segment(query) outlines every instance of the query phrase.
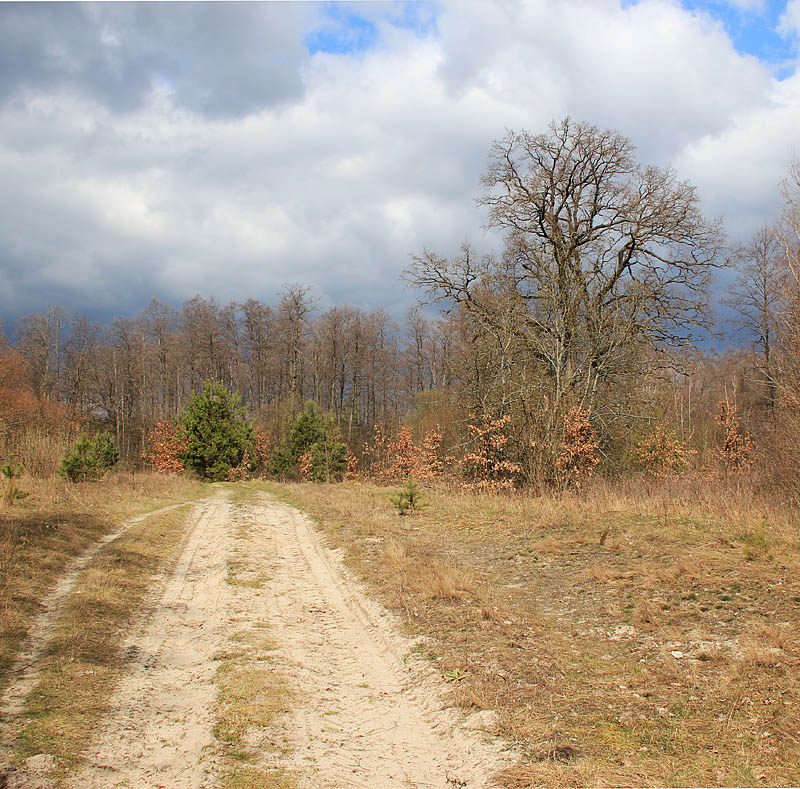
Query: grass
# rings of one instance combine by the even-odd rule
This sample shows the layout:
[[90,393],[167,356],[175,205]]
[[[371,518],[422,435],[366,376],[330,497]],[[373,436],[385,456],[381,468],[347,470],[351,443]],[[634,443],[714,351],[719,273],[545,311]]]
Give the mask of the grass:
[[[25,724],[17,741],[17,759],[45,751],[58,757],[64,770],[73,766],[102,715],[108,710],[109,699],[126,662],[121,652],[122,636],[133,620],[156,571],[174,553],[183,533],[186,510],[182,508],[144,518],[116,540],[103,547],[82,571],[64,605],[44,655],[36,687],[27,699]],[[195,483],[152,475],[117,474],[97,483],[74,486],[60,480],[24,480],[22,487],[32,493],[28,500],[2,512],[0,599],[0,674],[4,688],[8,681],[8,671],[42,601],[72,559],[107,534],[117,531],[123,521],[158,507],[198,497],[205,488]]]
[[506,786],[568,785],[783,786],[800,784],[800,542],[791,514],[777,511],[739,491],[688,489],[676,483],[626,488],[600,485],[579,495],[492,497],[425,491],[431,506],[417,515],[399,518],[389,498],[396,491],[359,483],[336,485],[272,485],[270,490],[310,513],[327,533],[331,546],[344,548],[347,560],[387,606],[400,613],[410,630],[426,635],[424,650],[447,678],[455,699],[465,710],[494,709],[499,715],[497,733],[518,745],[520,762],[502,776]]
[[247,516],[247,505],[257,502],[260,493],[256,486],[240,484],[230,485],[231,500],[238,508],[239,515],[236,529],[233,554],[228,561],[227,583],[236,588],[237,602],[243,614],[240,618],[248,627],[233,633],[225,650],[216,656],[219,663],[215,679],[219,688],[214,733],[220,745],[221,779],[223,789],[294,789],[297,776],[281,767],[280,761],[288,746],[278,737],[277,724],[290,711],[292,698],[289,686],[276,667],[273,657],[276,647],[269,637],[268,623],[264,619],[260,595],[270,576],[265,570],[269,560],[265,541],[255,534],[253,522]]
[[59,619],[55,633],[48,646],[36,687],[29,698],[26,711],[29,721],[22,731],[19,751],[22,758],[38,753],[54,754],[67,768],[74,766],[82,750],[88,743],[100,719],[110,711],[111,696],[128,662],[122,650],[125,635],[134,621],[156,572],[175,552],[183,536],[188,507],[147,518],[101,550],[82,573]]
[[6,687],[10,668],[33,619],[40,610],[40,602],[63,573],[71,559],[80,554],[104,535],[115,531],[123,521],[158,507],[197,497],[202,487],[180,478],[153,474],[121,474],[113,474],[101,482],[74,485],[56,477],[41,479],[22,477],[20,487],[31,495],[20,503],[0,509],[0,692]]

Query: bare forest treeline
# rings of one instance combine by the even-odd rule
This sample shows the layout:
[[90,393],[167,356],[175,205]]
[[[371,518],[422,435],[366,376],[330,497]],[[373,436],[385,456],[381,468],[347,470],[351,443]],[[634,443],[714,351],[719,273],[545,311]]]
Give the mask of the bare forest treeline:
[[[548,485],[578,479],[582,471],[616,475],[633,471],[655,474],[691,469],[726,473],[744,471],[758,486],[778,486],[793,502],[798,496],[800,416],[800,164],[793,162],[781,186],[784,212],[736,251],[725,246],[718,226],[703,219],[694,189],[670,171],[637,164],[631,143],[619,134],[565,119],[540,135],[510,133],[492,147],[481,202],[488,207],[491,224],[507,233],[501,255],[479,258],[467,243],[453,259],[427,251],[414,258],[404,277],[418,287],[424,303],[441,306],[438,318],[418,307],[397,322],[385,311],[366,312],[349,305],[317,310],[309,287],[288,285],[274,305],[252,300],[224,305],[197,295],[178,309],[154,299],[141,314],[102,326],[55,306],[20,320],[13,346],[4,341],[0,374],[1,455],[19,455],[33,473],[46,471],[34,444],[43,431],[67,442],[88,425],[111,431],[127,464],[140,464],[148,432],[159,422],[173,421],[205,382],[221,383],[240,394],[247,413],[270,444],[277,446],[308,399],[333,416],[350,451],[361,459],[378,426],[385,437],[403,428],[419,445],[436,430],[445,466],[475,454],[476,442],[502,427],[503,435],[492,439],[497,462],[513,470],[514,484]],[[712,281],[733,282],[723,300],[733,318],[722,325],[711,310]],[[704,352],[697,339],[713,328],[729,351]]]
[[365,438],[378,421],[396,425],[413,407],[420,393],[453,391],[453,356],[447,326],[412,310],[403,324],[392,320],[386,311],[367,312],[351,307],[335,307],[315,316],[309,288],[291,285],[275,306],[253,300],[221,306],[212,298],[192,297],[179,311],[155,299],[138,317],[117,319],[109,326],[99,325],[78,314],[70,316],[58,306],[22,318],[17,328],[18,338],[12,349],[7,343],[4,352],[19,359],[18,379],[26,378],[33,401],[58,404],[67,421],[100,425],[114,433],[123,456],[133,463],[142,453],[144,436],[157,422],[174,419],[188,400],[208,381],[222,384],[239,393],[252,420],[278,428],[310,398],[335,415],[346,439],[355,443]]

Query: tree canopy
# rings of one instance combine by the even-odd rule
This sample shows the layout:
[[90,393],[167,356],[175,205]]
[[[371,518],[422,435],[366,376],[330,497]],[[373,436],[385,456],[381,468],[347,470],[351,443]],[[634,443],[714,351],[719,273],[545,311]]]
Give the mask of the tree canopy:
[[513,353],[506,354],[498,372],[520,361],[520,351],[543,373],[554,410],[561,414],[566,400],[576,400],[591,406],[601,383],[630,368],[633,356],[648,348],[679,345],[689,340],[695,328],[705,326],[709,284],[721,241],[719,228],[702,217],[695,188],[668,169],[641,165],[635,160],[633,143],[619,133],[566,119],[551,125],[547,133],[511,132],[493,145],[479,203],[489,208],[490,225],[507,231],[503,256],[477,259],[468,245],[452,260],[427,251],[415,259],[406,276],[436,300],[457,307],[491,335],[517,341]]
[[230,470],[246,463],[246,454],[253,458],[253,427],[246,419],[237,394],[229,392],[223,384],[206,382],[201,393],[196,394],[186,406],[181,416],[181,423],[185,431],[186,445],[182,459],[184,467],[196,473],[203,478],[215,481],[225,480]]

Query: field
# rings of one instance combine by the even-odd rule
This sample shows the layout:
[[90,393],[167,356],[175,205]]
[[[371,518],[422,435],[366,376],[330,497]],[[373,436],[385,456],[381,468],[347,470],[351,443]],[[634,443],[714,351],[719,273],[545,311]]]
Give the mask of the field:
[[[479,496],[456,490],[423,489],[423,508],[401,517],[391,499],[399,488],[356,482],[326,485],[252,482],[206,486],[169,476],[120,474],[88,485],[22,480],[31,497],[4,510],[0,680],[9,706],[10,673],[26,632],[42,622],[42,601],[52,599],[58,578],[73,577],[39,646],[35,676],[26,688],[15,731],[4,728],[6,764],[22,767],[37,753],[56,757],[49,778],[67,786],[106,780],[103,764],[125,763],[130,775],[147,776],[150,768],[119,738],[135,725],[158,744],[160,727],[171,719],[154,696],[140,711],[125,713],[119,699],[135,699],[164,679],[163,698],[170,698],[170,648],[193,654],[196,625],[180,621],[187,592],[202,583],[215,601],[201,659],[186,687],[187,710],[208,707],[204,717],[183,720],[198,748],[190,769],[215,772],[222,786],[301,786],[312,761],[319,775],[373,759],[368,748],[351,757],[342,736],[376,714],[375,699],[388,697],[354,680],[334,678],[343,651],[326,658],[321,645],[338,642],[339,632],[384,642],[375,622],[362,632],[349,611],[326,597],[348,587],[328,558],[322,587],[310,582],[318,555],[290,509],[269,503],[268,493],[305,511],[369,593],[396,615],[409,637],[418,638],[415,655],[439,677],[447,704],[514,749],[498,779],[503,786],[788,786],[800,784],[800,573],[800,541],[792,516],[718,481],[704,489],[681,482],[626,487],[596,483],[581,494]],[[322,662],[309,674],[298,674],[292,656],[325,622],[325,636],[302,660]],[[327,763],[312,744],[335,736],[341,763]],[[363,716],[355,700],[336,707],[347,692],[364,701]],[[104,546],[99,541],[130,523],[120,538]],[[203,500],[193,516],[180,503]],[[102,730],[118,731],[109,741],[97,741]],[[297,735],[316,730],[307,744]]]
[[507,786],[665,785],[686,786],[782,786],[800,784],[800,628],[800,540],[790,516],[772,511],[768,519],[750,497],[732,490],[634,489],[627,491],[599,486],[588,492],[555,498],[474,496],[456,492],[428,492],[428,506],[415,515],[400,518],[390,501],[391,489],[353,483],[341,485],[296,485],[276,487],[277,493],[306,510],[324,528],[332,545],[343,548],[349,564],[387,606],[401,614],[409,630],[426,635],[424,653],[437,665],[466,711],[495,710],[497,732],[518,747],[522,760],[502,777]]

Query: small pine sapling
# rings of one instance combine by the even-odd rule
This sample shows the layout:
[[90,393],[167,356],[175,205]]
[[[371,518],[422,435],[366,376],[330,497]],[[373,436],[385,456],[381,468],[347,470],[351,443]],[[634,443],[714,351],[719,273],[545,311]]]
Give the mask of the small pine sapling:
[[112,436],[107,432],[101,432],[89,438],[84,433],[76,443],[69,455],[63,458],[58,474],[74,482],[84,482],[88,480],[95,480],[104,476],[119,460],[119,452]]
[[21,476],[23,468],[22,464],[15,462],[13,457],[0,467],[0,472],[6,478],[7,482],[6,490],[4,496],[5,502],[10,506],[14,504],[18,500],[26,498],[30,493],[23,491],[17,487],[16,480]]
[[390,499],[397,509],[400,516],[411,515],[423,509],[427,504],[413,479],[409,476],[404,487],[396,496],[392,496]]

